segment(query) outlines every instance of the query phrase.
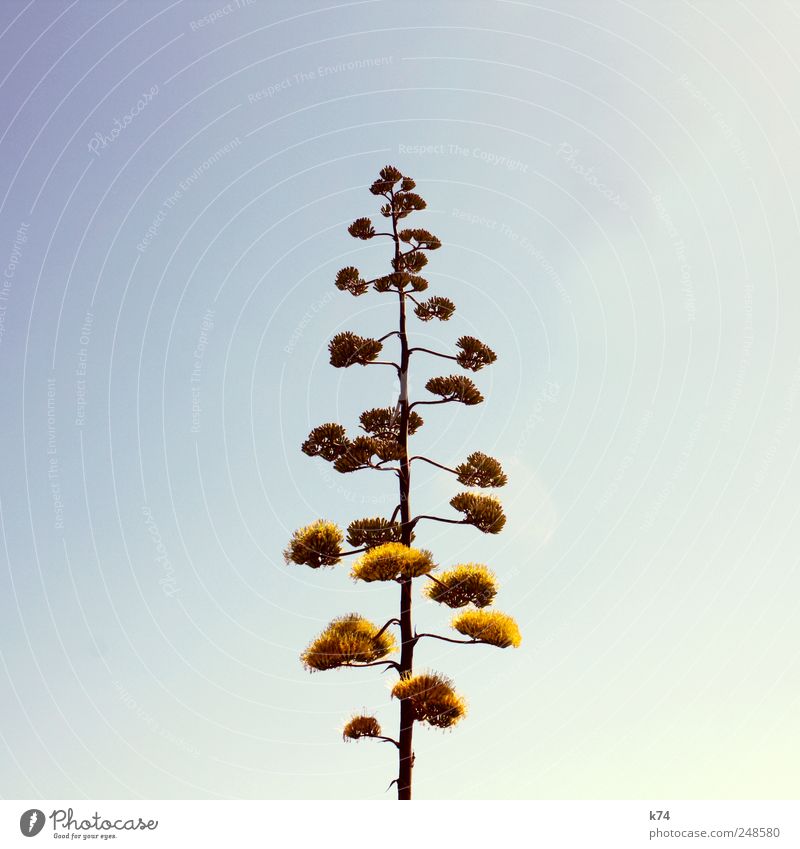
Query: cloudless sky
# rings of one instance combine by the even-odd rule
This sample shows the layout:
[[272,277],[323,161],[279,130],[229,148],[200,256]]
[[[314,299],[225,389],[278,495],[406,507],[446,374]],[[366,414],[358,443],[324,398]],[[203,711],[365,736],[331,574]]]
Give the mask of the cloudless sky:
[[[418,539],[443,564],[487,562],[502,582],[496,606],[518,618],[525,640],[518,651],[420,642],[418,664],[450,675],[469,701],[469,717],[453,731],[416,730],[415,796],[425,798],[795,798],[798,791],[798,628],[800,339],[798,335],[798,2],[556,2],[235,2],[9,2],[0,8],[0,83],[4,99],[0,167],[0,377],[3,384],[0,579],[0,795],[35,798],[384,798],[397,761],[387,745],[342,744],[340,726],[355,710],[372,710],[391,734],[399,711],[389,698],[390,675],[367,669],[306,674],[297,655],[332,617],[355,610],[379,623],[397,613],[397,587],[353,584],[346,565],[319,571],[284,564],[281,553],[293,529],[322,515],[344,526],[353,518],[390,514],[397,500],[393,478],[366,472],[342,477],[298,450],[311,426],[338,420],[354,431],[360,410],[394,403],[397,387],[388,368],[332,370],[326,342],[343,328],[375,337],[394,328],[396,303],[374,294],[355,300],[332,286],[337,269],[355,263],[371,278],[387,268],[386,240],[354,241],[345,226],[379,208],[367,187],[387,162],[414,178],[429,207],[408,222],[434,231],[444,242],[426,270],[432,289],[458,304],[450,323],[413,324],[414,342],[446,351],[465,333],[494,347],[499,361],[476,375],[484,405],[427,407],[415,447],[450,466],[478,449],[501,459],[511,480],[501,494],[509,522],[499,537],[441,524],[420,525]],[[414,471],[413,510],[455,516],[447,502],[460,486],[446,474],[425,466]],[[415,595],[419,629],[446,631],[449,613]],[[418,361],[410,387],[417,398],[446,361]]]

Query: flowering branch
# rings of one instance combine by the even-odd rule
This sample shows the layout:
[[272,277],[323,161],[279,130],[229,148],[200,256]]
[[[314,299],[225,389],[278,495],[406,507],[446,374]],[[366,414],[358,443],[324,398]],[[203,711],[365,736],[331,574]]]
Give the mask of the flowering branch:
[[470,639],[464,640],[451,638],[440,635],[428,633],[424,633],[415,635],[415,642],[424,637],[432,638],[456,644],[485,644],[490,645],[487,641],[475,639]]
[[343,557],[364,552],[368,550],[367,547],[364,547],[338,553],[338,557]]
[[375,635],[374,639],[378,639],[391,625],[395,624],[400,625],[401,623],[398,618],[390,618]]
[[422,347],[414,347],[409,349],[409,353],[416,351],[428,353],[439,357],[448,359],[453,360],[457,360],[456,356],[446,354],[438,352]]
[[349,668],[360,668],[373,667],[385,665],[388,668],[393,668],[397,671],[400,672],[400,667],[398,663],[394,661],[376,661],[378,662],[360,663],[345,663],[341,664],[342,668],[348,667]]
[[400,374],[400,366],[396,363],[392,361],[385,361],[373,360],[368,362],[364,363],[364,365],[388,365],[394,367],[398,374]]
[[452,524],[471,524],[466,520],[457,520],[428,515],[419,515],[412,520],[411,523],[412,529],[420,519],[425,519]]
[[412,462],[414,460],[421,460],[434,466],[451,473],[457,475],[458,473],[457,471],[451,468],[441,464],[426,457],[421,455],[416,455],[411,457],[409,462]]
[[439,404],[448,403],[459,400],[453,396],[434,401],[416,401],[409,405],[409,409],[421,405],[434,405]]

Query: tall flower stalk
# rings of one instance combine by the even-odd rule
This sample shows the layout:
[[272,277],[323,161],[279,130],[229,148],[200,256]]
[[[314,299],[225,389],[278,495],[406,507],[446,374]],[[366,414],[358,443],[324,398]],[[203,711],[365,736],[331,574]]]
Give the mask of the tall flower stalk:
[[[472,406],[484,400],[476,384],[462,373],[430,378],[425,387],[432,397],[412,401],[408,394],[410,364],[416,354],[449,359],[465,371],[476,372],[497,360],[494,352],[477,338],[462,335],[453,354],[410,345],[407,323],[412,310],[419,322],[448,321],[456,310],[453,301],[443,296],[419,297],[430,285],[420,273],[428,262],[428,254],[442,247],[439,239],[425,229],[401,228],[402,220],[426,207],[424,199],[414,191],[416,183],[393,166],[385,166],[369,189],[373,195],[384,199],[379,211],[387,226],[379,233],[369,218],[358,218],[347,230],[356,239],[390,238],[392,245],[391,272],[366,281],[356,267],[341,268],[334,281],[338,289],[359,298],[370,290],[398,300],[398,326],[378,339],[364,337],[349,331],[337,334],[328,344],[333,367],[388,365],[396,371],[401,389],[395,407],[368,409],[360,415],[361,434],[351,439],[342,424],[326,423],[314,428],[301,447],[305,454],[320,457],[344,475],[363,470],[387,472],[397,477],[399,502],[390,517],[370,517],[351,521],[346,532],[322,518],[295,532],[284,554],[287,562],[316,568],[335,565],[345,557],[360,555],[350,570],[354,580],[399,584],[399,616],[379,626],[354,613],[336,617],[300,656],[310,672],[346,667],[384,667],[399,675],[391,694],[401,704],[397,737],[384,734],[375,716],[356,715],[343,727],[344,740],[374,739],[394,745],[398,753],[397,793],[400,800],[412,799],[413,735],[415,722],[448,729],[466,714],[466,704],[447,677],[435,672],[414,672],[415,648],[425,638],[463,644],[487,644],[503,648],[520,646],[521,635],[513,618],[490,608],[497,592],[496,576],[482,563],[462,563],[440,572],[430,551],[412,546],[418,524],[424,520],[472,526],[484,533],[500,533],[506,521],[500,502],[494,496],[475,492],[474,488],[501,488],[508,481],[499,461],[477,450],[454,468],[426,456],[411,453],[410,438],[424,423],[416,407],[457,403]],[[467,490],[456,494],[449,503],[462,518],[411,514],[412,466],[423,461],[453,475]],[[411,617],[414,579],[424,580],[423,593],[434,602],[459,610],[450,624],[460,638],[416,631]],[[397,360],[379,359],[389,339],[400,348]],[[398,650],[394,628],[399,632],[399,660],[388,658]]]

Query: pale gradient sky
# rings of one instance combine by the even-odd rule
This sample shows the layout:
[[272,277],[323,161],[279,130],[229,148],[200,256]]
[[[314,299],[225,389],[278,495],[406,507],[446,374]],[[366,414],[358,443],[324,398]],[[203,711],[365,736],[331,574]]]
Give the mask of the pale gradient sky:
[[[392,403],[396,390],[387,369],[332,370],[326,342],[343,328],[378,336],[392,328],[395,306],[374,295],[355,300],[333,288],[335,270],[352,262],[372,277],[385,269],[386,245],[353,241],[344,228],[355,217],[378,214],[367,186],[387,161],[414,177],[430,206],[412,221],[437,233],[445,246],[430,258],[431,292],[450,296],[459,308],[451,323],[415,325],[418,343],[445,349],[463,334],[477,335],[499,352],[498,363],[474,376],[488,400],[480,407],[428,407],[416,445],[451,466],[477,448],[502,459],[512,480],[501,493],[510,521],[500,537],[442,525],[422,526],[418,538],[444,566],[469,559],[490,564],[503,584],[496,606],[518,618],[525,639],[519,651],[421,642],[417,661],[451,676],[469,701],[469,717],[451,733],[417,730],[417,798],[796,798],[798,793],[800,478],[797,434],[800,393],[798,157],[800,2],[458,2],[247,2],[201,26],[224,2],[11,2],[0,8],[0,83],[2,87],[0,367],[3,384],[0,579],[0,796],[35,798],[216,797],[383,798],[397,762],[389,746],[341,743],[340,726],[353,710],[372,709],[391,733],[399,711],[389,699],[390,674],[351,669],[308,676],[297,655],[331,617],[356,610],[380,623],[397,611],[396,588],[352,583],[346,566],[316,572],[282,563],[281,552],[294,528],[322,515],[338,522],[391,512],[397,498],[388,475],[339,476],[298,449],[311,426],[336,419],[353,428],[362,408]],[[448,515],[454,480],[425,467],[414,478],[414,510]],[[448,611],[416,597],[419,629],[447,631]],[[414,373],[412,392],[444,368],[433,361]],[[192,371],[201,410],[192,430]]]

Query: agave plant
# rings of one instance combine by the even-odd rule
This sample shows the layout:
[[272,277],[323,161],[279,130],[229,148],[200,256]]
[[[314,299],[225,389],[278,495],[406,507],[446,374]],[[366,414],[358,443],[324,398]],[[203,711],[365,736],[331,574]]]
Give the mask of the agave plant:
[[[335,368],[380,365],[393,367],[401,386],[396,406],[363,411],[359,420],[361,433],[350,437],[342,424],[326,422],[314,428],[302,445],[302,452],[333,464],[334,470],[345,475],[366,469],[393,473],[398,485],[398,503],[391,515],[354,519],[345,532],[329,521],[319,520],[295,532],[285,552],[286,561],[315,568],[337,565],[345,556],[361,555],[351,566],[351,577],[357,581],[399,584],[399,616],[379,626],[355,613],[335,618],[302,654],[302,663],[311,671],[377,666],[391,669],[399,675],[390,695],[401,703],[398,736],[385,735],[375,717],[357,713],[342,729],[345,740],[375,739],[393,744],[398,750],[397,798],[411,799],[414,724],[422,723],[439,728],[451,728],[465,716],[467,706],[448,677],[436,672],[416,673],[413,660],[418,642],[426,637],[455,643],[518,647],[522,638],[513,618],[490,608],[498,591],[495,575],[484,564],[464,563],[439,571],[431,551],[412,546],[420,522],[434,521],[471,526],[486,534],[497,534],[507,521],[498,498],[472,489],[503,487],[508,480],[498,460],[478,450],[454,467],[410,451],[410,437],[425,423],[415,407],[456,403],[474,407],[485,399],[475,383],[466,375],[454,374],[431,378],[424,387],[434,397],[414,400],[408,396],[408,377],[412,359],[423,354],[447,359],[475,374],[498,359],[494,351],[474,336],[459,337],[453,354],[411,345],[409,323],[411,310],[420,322],[449,321],[457,308],[449,298],[438,295],[420,298],[430,284],[420,273],[427,266],[429,253],[442,247],[439,239],[425,229],[401,227],[402,220],[426,207],[424,199],[414,191],[416,183],[393,166],[384,167],[369,191],[384,201],[379,209],[386,226],[380,231],[368,217],[357,218],[348,229],[351,236],[364,241],[388,237],[392,250],[389,273],[368,280],[353,265],[340,269],[335,278],[336,288],[359,298],[370,291],[397,299],[398,327],[375,339],[346,330],[329,341],[330,362]],[[411,514],[412,467],[421,461],[455,476],[468,490],[456,494],[449,503],[462,518]],[[413,581],[425,581],[424,594],[432,601],[459,611],[450,624],[459,637],[416,632],[412,619]],[[389,340],[398,347],[396,359],[380,359]],[[399,630],[399,659],[390,657],[398,648],[392,628]]]

